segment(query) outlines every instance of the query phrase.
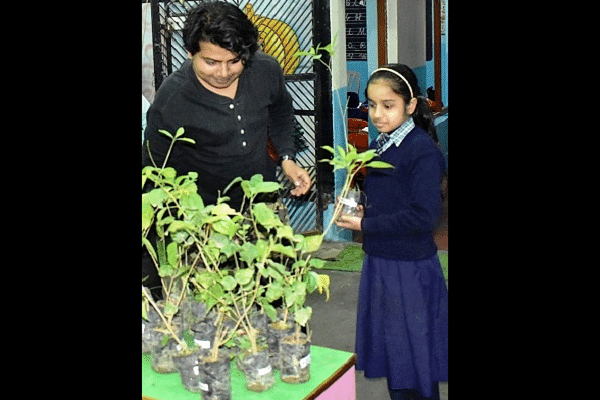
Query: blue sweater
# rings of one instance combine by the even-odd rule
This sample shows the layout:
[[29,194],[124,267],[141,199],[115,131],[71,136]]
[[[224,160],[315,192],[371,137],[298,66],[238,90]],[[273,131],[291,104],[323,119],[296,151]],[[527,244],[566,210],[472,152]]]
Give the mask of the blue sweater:
[[[432,257],[437,251],[433,236],[433,230],[440,217],[442,200],[440,187],[445,167],[445,162],[441,151],[421,127],[417,126],[404,138],[400,146],[393,145],[381,154],[380,159],[393,165],[395,169],[369,169],[363,186],[366,196],[365,213],[362,223],[364,238],[363,249],[367,254],[383,258],[407,261],[415,261]],[[370,147],[375,148],[375,140]]]

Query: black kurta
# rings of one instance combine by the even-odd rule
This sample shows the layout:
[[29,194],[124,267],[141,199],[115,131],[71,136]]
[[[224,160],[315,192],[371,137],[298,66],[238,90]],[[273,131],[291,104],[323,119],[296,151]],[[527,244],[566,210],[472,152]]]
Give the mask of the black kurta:
[[[292,99],[286,89],[281,68],[275,59],[261,52],[256,52],[240,76],[236,96],[232,99],[213,93],[202,86],[193,70],[191,60],[187,60],[180,69],[167,77],[158,90],[154,101],[147,113],[147,125],[142,153],[142,167],[151,165],[145,141],[149,141],[152,157],[158,166],[162,165],[171,140],[158,132],[162,128],[174,135],[178,128],[185,127],[185,136],[196,141],[195,145],[183,142],[176,142],[166,166],[174,167],[179,176],[195,170],[198,174],[198,190],[205,204],[215,204],[217,197],[217,191],[221,191],[237,176],[247,179],[258,173],[263,174],[265,180],[275,180],[275,164],[269,157],[267,151],[267,136],[271,138],[280,155],[295,155],[293,141],[294,121]],[[230,206],[239,209],[243,193],[239,187],[226,194],[231,197]]]

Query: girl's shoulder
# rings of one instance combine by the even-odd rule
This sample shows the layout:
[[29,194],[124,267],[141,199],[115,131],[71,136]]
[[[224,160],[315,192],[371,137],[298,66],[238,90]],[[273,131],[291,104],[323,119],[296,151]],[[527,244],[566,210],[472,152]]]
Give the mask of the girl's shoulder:
[[[412,158],[428,154],[434,154],[443,157],[443,153],[439,147],[428,134],[424,129],[417,125],[407,134],[407,135],[402,141],[399,146],[391,145],[380,157],[385,161],[396,165],[400,163],[409,163]],[[370,149],[377,149],[377,141],[375,138],[369,145]]]
[[424,129],[417,125],[407,136],[402,143],[400,147],[402,147],[409,148],[413,151],[426,152],[439,152],[441,155],[441,150],[439,147]]

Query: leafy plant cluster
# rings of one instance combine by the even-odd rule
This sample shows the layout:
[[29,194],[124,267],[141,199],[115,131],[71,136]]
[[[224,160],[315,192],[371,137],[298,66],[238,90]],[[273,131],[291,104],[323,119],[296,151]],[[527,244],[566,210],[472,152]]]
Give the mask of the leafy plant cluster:
[[[326,162],[333,166],[333,171],[342,170],[346,171],[346,177],[339,197],[344,199],[352,188],[352,183],[356,174],[364,167],[377,168],[394,168],[391,164],[386,163],[382,161],[373,160],[376,156],[376,150],[372,149],[364,152],[358,153],[355,147],[348,143],[347,108],[347,99],[345,105],[338,96],[337,104],[344,119],[344,123],[342,125],[344,129],[345,148],[339,144],[335,150],[330,146],[322,146],[322,148],[333,154],[333,158],[320,160],[320,162]],[[309,57],[315,62],[321,63],[332,74],[331,58],[328,63],[322,61],[323,52],[327,53],[332,58],[337,41],[337,34],[328,46],[322,46],[318,43],[316,47],[312,47],[307,51],[299,51],[294,54],[297,56],[304,56]],[[340,215],[344,204],[338,202],[335,207],[333,216],[328,226],[322,235],[323,238]]]
[[[252,313],[261,309],[273,321],[277,320],[278,314],[272,303],[281,299],[284,310],[284,321],[291,313],[299,335],[301,326],[306,326],[313,310],[304,304],[308,293],[325,290],[328,298],[329,276],[317,274],[314,270],[322,267],[325,261],[311,258],[310,254],[320,246],[319,238],[295,234],[292,228],[281,221],[277,213],[257,199],[261,194],[277,191],[281,187],[279,183],[264,181],[262,175],[255,175],[250,180],[235,179],[223,193],[234,184],[240,184],[244,193],[243,213],[230,207],[227,196],[220,195],[216,204],[205,204],[197,191],[195,171],[179,177],[173,168],[165,167],[166,160],[162,167],[148,166],[142,169],[142,189],[151,181],[153,188],[142,195],[142,245],[146,247],[156,266],[163,285],[163,307],[158,306],[146,288],[142,285],[142,316],[147,319],[147,311],[151,305],[160,315],[167,332],[185,351],[189,348],[173,327],[173,317],[180,311],[184,299],[203,302],[209,310],[217,310],[217,337],[211,349],[213,358],[217,359],[219,347],[241,336],[254,353],[258,350],[257,332],[252,322]],[[191,139],[183,137],[184,131],[181,127],[175,135],[161,131],[172,140],[169,153],[174,143],[179,140],[194,143]],[[157,242],[153,244],[147,237],[153,226],[156,232]],[[226,328],[225,319],[234,321],[233,328]]]

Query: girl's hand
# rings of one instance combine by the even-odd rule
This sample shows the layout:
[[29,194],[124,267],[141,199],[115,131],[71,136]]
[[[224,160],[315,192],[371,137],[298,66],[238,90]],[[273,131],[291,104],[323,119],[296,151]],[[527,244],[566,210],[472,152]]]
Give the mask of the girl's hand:
[[[362,218],[364,214],[364,207],[359,204],[356,208],[358,216],[344,215],[340,215],[336,221],[336,225],[341,228],[349,229],[359,231],[361,231],[361,224]],[[339,196],[336,203],[336,206],[339,202]]]
[[348,229],[359,231],[361,231],[361,227],[362,217],[358,216],[341,215],[335,222],[338,227]]

